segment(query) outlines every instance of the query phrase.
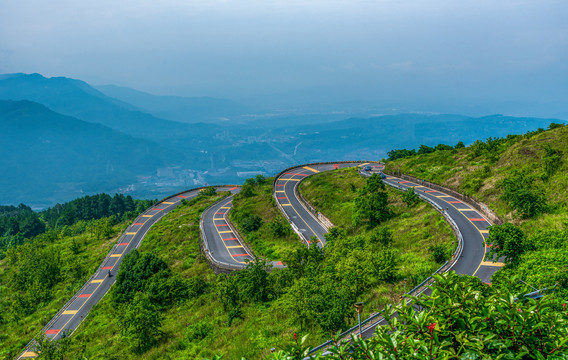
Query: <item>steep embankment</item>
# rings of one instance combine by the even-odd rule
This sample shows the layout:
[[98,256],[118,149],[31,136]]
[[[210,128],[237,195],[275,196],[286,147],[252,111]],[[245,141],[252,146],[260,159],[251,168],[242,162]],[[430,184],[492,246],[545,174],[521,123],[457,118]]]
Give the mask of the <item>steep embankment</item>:
[[507,223],[512,223],[506,237],[500,236],[494,231],[492,240],[503,240],[501,255],[507,256],[509,265],[493,277],[499,284],[515,274],[537,289],[558,284],[558,293],[566,294],[568,283],[568,263],[566,250],[568,246],[568,164],[568,126],[552,125],[549,130],[536,131],[521,135],[514,135],[503,138],[489,138],[485,142],[477,141],[465,148],[440,150],[387,162],[386,172],[403,173],[434,182],[471,196],[488,205]]

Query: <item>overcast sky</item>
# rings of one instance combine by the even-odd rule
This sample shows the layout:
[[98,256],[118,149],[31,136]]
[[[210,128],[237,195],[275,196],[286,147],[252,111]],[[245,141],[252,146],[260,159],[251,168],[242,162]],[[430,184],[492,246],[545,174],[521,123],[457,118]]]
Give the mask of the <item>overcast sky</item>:
[[321,92],[350,97],[362,96],[401,99],[407,95],[415,99],[437,97],[448,100],[459,96],[480,99],[498,98],[504,100],[565,100],[568,92],[568,1],[564,0],[300,0],[121,0],[0,0],[0,73],[37,72],[47,76],[66,76],[81,79],[93,84],[118,84],[158,94],[206,95],[236,98],[250,95]]

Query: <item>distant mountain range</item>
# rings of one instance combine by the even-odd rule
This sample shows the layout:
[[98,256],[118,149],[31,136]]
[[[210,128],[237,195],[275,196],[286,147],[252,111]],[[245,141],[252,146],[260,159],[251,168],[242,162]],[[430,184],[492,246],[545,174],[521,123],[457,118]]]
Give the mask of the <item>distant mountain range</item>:
[[138,175],[154,175],[157,168],[183,162],[183,156],[179,153],[162,147],[147,140],[137,139],[104,126],[90,123],[54,112],[42,105],[31,101],[0,101],[0,167],[2,171],[0,178],[0,203],[54,203],[72,199],[84,194],[104,191],[110,192],[138,181]]
[[132,136],[154,140],[167,138],[171,138],[173,134],[184,134],[195,131],[187,124],[161,119],[149,114],[136,110],[135,106],[107,96],[89,85],[83,81],[61,77],[46,78],[39,74],[11,74],[0,78],[0,99],[11,100],[30,100],[40,103],[61,114],[73,116],[88,122],[98,123],[123,132]]
[[212,122],[216,123],[229,121],[234,122],[242,120],[240,116],[252,110],[245,106],[229,100],[208,97],[157,96],[125,87],[121,87],[114,85],[96,86],[96,88],[106,95],[113,98],[135,106],[138,110],[146,112],[160,118],[186,123],[207,122]]
[[557,119],[520,118],[497,115],[476,118],[462,115],[402,114],[371,117],[365,114],[356,117],[327,110],[317,113],[283,112],[279,110],[257,113],[237,103],[224,99],[156,96],[126,88],[109,85],[95,88],[82,81],[63,77],[46,78],[38,74],[0,74],[0,147],[0,204],[15,204],[22,202],[37,206],[47,206],[88,193],[122,191],[138,197],[158,197],[187,188],[205,184],[239,183],[259,172],[270,175],[290,165],[318,161],[365,159],[379,159],[394,148],[417,148],[422,144],[431,146],[443,143],[454,146],[459,140],[467,144],[487,137],[523,133],[540,127],[545,128],[552,122],[565,122]]

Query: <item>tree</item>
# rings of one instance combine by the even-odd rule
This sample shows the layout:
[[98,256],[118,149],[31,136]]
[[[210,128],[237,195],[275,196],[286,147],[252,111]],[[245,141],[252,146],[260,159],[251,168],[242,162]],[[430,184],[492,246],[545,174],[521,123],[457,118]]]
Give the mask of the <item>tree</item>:
[[502,199],[506,201],[514,209],[520,214],[522,218],[529,218],[534,217],[544,212],[546,207],[546,200],[542,193],[539,189],[534,188],[534,178],[531,176],[516,170],[512,175],[504,179],[502,183],[503,189]]
[[456,149],[466,148],[465,147],[465,146],[463,142],[461,141],[460,141],[453,147]]
[[243,271],[238,274],[241,279],[241,283],[245,297],[246,298],[259,303],[268,301],[271,297],[272,293],[271,285],[269,281],[269,272],[272,266],[267,262],[259,258],[255,258],[254,261],[250,262]]
[[[128,302],[132,300],[137,292],[145,292],[149,279],[156,274],[162,271],[169,273],[169,269],[167,265],[162,259],[151,253],[141,253],[135,249],[125,256],[116,278],[116,283],[112,290],[112,295],[113,301],[117,304]],[[170,275],[165,275],[166,278]],[[165,274],[160,275],[164,276]]]
[[434,152],[435,150],[434,148],[424,145],[420,145],[420,147],[418,151],[417,150],[417,154],[426,154]]
[[413,188],[409,188],[408,190],[404,192],[403,197],[403,201],[408,205],[406,206],[411,207],[415,205],[420,202],[420,198]]
[[119,322],[123,339],[129,344],[134,346],[136,352],[140,353],[148,349],[156,342],[156,338],[162,334],[161,328],[162,320],[160,314],[154,305],[147,296],[141,293],[137,293],[133,299],[129,304],[124,305],[119,313]]
[[358,196],[355,200],[355,210],[353,214],[353,225],[356,226],[366,223],[369,228],[373,228],[389,218],[393,214],[388,204],[388,196],[386,192],[375,192],[368,194]]
[[489,227],[489,236],[486,240],[486,244],[491,244],[490,250],[486,256],[486,258],[491,259],[494,257],[504,257],[506,262],[516,264],[524,252],[530,249],[526,236],[522,230],[513,224],[507,223]]

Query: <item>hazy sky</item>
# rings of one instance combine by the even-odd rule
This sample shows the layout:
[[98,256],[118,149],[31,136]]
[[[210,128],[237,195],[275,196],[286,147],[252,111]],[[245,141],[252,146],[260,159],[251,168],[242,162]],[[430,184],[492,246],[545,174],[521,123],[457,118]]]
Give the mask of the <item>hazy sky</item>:
[[319,92],[348,98],[425,99],[436,97],[450,101],[457,96],[477,99],[566,101],[568,92],[568,0],[315,0],[244,0],[240,1],[194,0],[0,0],[0,73],[17,72],[37,72],[47,76],[67,76],[98,84],[113,83],[159,94],[207,95],[237,98],[253,95],[283,93],[313,94]]

